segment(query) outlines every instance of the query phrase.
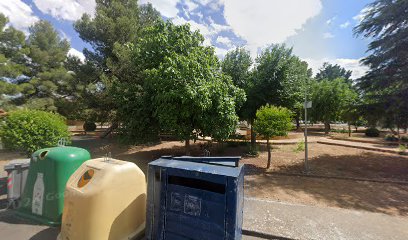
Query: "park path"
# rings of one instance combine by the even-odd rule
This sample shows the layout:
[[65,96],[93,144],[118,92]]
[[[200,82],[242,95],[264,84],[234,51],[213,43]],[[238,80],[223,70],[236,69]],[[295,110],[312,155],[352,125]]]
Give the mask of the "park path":
[[249,232],[257,233],[261,236],[273,236],[282,237],[279,239],[301,239],[307,240],[311,239],[340,240],[385,240],[406,240],[408,235],[408,218],[398,217],[377,213],[349,210],[337,208],[322,207],[293,204],[250,198],[245,199],[244,229]]
[[348,147],[367,150],[390,153],[398,154],[399,150],[398,146],[388,145],[380,143],[357,142],[355,141],[339,140],[335,139],[325,138],[321,137],[323,138],[318,138],[316,142],[322,144],[334,145],[339,146]]

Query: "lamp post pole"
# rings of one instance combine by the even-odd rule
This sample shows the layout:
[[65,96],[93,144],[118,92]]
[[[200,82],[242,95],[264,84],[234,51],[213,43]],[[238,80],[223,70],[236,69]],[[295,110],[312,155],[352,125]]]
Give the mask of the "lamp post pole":
[[307,120],[307,110],[309,106],[308,107],[307,90],[307,81],[306,79],[305,90],[305,101],[304,105],[305,111],[305,128],[304,132],[305,142],[305,160],[304,165],[305,169],[305,173],[308,174],[309,170],[308,161],[308,148],[307,129],[308,125]]

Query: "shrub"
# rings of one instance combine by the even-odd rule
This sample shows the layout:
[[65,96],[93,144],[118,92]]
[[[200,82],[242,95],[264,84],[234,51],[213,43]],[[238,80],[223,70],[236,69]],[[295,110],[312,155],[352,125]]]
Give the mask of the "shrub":
[[302,140],[298,142],[296,148],[293,150],[296,152],[301,152],[305,151],[305,144],[304,140]]
[[66,138],[70,143],[70,135],[65,120],[61,115],[42,111],[32,110],[17,110],[9,114],[0,125],[0,136],[6,148],[14,150],[21,150],[25,152],[29,155],[35,151],[42,148],[56,146],[60,138]]
[[401,139],[403,142],[408,142],[408,136],[402,136]]
[[380,131],[378,129],[374,128],[369,128],[367,129],[366,130],[365,135],[368,137],[379,137],[380,133]]
[[85,122],[83,126],[84,131],[89,132],[95,131],[97,126],[96,125],[94,122]]
[[399,140],[397,136],[396,138],[396,136],[391,134],[387,134],[384,139],[387,141],[398,141]]

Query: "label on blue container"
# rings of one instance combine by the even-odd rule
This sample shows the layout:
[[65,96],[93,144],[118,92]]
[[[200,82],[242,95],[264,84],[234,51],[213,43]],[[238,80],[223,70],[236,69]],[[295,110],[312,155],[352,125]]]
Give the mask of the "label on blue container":
[[185,195],[184,209],[184,213],[189,215],[196,216],[200,216],[201,212],[201,199],[195,196],[187,195]]

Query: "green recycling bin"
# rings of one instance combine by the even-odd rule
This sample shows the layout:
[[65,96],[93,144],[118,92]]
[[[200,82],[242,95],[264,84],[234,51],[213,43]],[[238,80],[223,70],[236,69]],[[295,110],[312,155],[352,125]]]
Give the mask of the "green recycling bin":
[[90,153],[85,149],[74,147],[63,146],[59,147],[47,148],[36,151],[32,156],[25,187],[21,200],[21,204],[17,210],[19,214],[23,216],[51,226],[57,226],[61,224],[61,219],[64,203],[64,193],[67,181],[72,174],[80,167],[82,163],[90,159]]

